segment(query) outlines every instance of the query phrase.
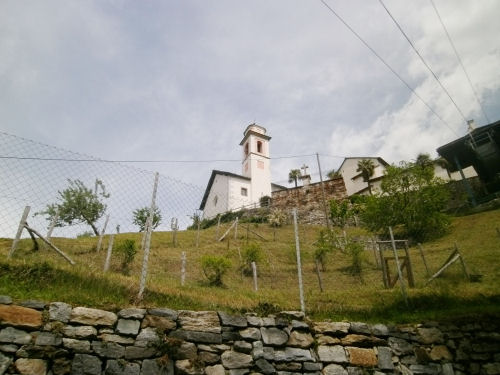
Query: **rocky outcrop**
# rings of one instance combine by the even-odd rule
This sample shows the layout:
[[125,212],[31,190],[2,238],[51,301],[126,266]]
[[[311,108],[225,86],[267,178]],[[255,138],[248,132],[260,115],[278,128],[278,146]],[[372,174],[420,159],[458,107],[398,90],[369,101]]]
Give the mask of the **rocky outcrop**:
[[75,374],[98,375],[104,374],[149,375],[161,374],[220,375],[272,374],[281,375],[306,374],[312,375],[401,374],[438,374],[453,375],[476,374],[500,374],[500,334],[498,321],[468,321],[458,325],[433,323],[398,327],[379,324],[372,325],[360,322],[310,322],[301,312],[284,312],[275,316],[233,315],[222,312],[127,308],[116,312],[71,306],[61,302],[47,303],[32,301],[22,306],[14,304],[8,295],[0,297],[0,325],[0,374],[53,375]]

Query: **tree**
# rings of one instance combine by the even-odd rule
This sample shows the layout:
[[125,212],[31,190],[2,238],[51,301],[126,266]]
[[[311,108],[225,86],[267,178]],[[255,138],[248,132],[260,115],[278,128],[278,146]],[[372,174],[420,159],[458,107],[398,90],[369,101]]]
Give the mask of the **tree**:
[[289,171],[288,182],[290,183],[294,182],[296,188],[298,185],[298,179],[301,175],[300,169],[293,169]]
[[223,286],[223,282],[222,278],[227,272],[231,267],[231,263],[229,259],[223,256],[215,256],[205,255],[201,257],[201,262],[202,270],[208,280],[210,285],[217,286]]
[[330,214],[330,218],[334,225],[341,227],[339,228],[344,228],[348,221],[353,215],[350,202],[348,200],[344,200],[340,202],[334,199],[329,201]]
[[[150,208],[148,207],[143,207],[133,211],[133,224],[139,226],[139,231],[142,232],[146,229],[147,220],[149,216]],[[154,207],[153,214],[152,229],[156,229],[161,222],[162,218],[161,213],[158,207]]]
[[446,170],[447,174],[449,179],[451,179],[450,166],[449,162],[445,159],[443,157],[439,157],[439,158],[435,160],[435,164],[442,168]]
[[339,172],[341,171],[335,171],[333,168],[331,171],[327,173],[327,177],[330,179],[332,179],[342,177],[341,173]]
[[368,159],[363,159],[357,162],[357,172],[360,172],[362,176],[364,182],[367,182],[368,186],[369,194],[372,195],[372,191],[371,186],[370,179],[373,175],[374,174],[375,166],[372,160]]
[[83,182],[77,179],[75,180],[68,179],[69,186],[62,191],[58,191],[62,203],[56,203],[48,205],[46,210],[38,213],[48,215],[47,221],[50,221],[57,216],[55,226],[60,227],[64,226],[65,224],[70,225],[82,223],[88,224],[92,229],[95,235],[99,235],[96,223],[104,214],[108,206],[101,201],[104,199],[109,198],[110,194],[106,193],[105,187],[102,181],[98,179],[95,180],[95,189],[93,190],[85,186]]
[[430,170],[433,166],[422,167],[413,163],[402,162],[399,166],[389,166],[386,170],[381,186],[382,191],[380,195],[367,197],[362,215],[363,222],[370,230],[387,233],[388,226],[399,227],[403,235],[410,237],[418,241],[422,241],[437,237],[445,233],[449,224],[449,217],[442,212],[448,201],[449,194],[442,180],[433,176]]

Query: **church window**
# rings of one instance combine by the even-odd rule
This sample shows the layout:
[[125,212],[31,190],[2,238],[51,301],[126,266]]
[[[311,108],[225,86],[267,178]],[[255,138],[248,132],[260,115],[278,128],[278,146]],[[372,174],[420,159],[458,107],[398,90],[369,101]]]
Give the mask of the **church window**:
[[261,141],[257,141],[257,151],[258,153],[262,153],[263,151],[263,145]]
[[249,151],[249,145],[247,142],[244,147],[245,158],[247,155],[248,157]]
[[241,189],[241,195],[244,196],[248,196],[248,189],[243,187]]

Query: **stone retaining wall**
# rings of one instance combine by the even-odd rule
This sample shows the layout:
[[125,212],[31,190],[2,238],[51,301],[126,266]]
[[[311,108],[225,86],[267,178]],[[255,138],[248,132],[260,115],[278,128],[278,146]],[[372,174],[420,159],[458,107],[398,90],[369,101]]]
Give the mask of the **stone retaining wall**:
[[0,296],[0,374],[52,375],[73,374],[97,375],[102,374],[150,375],[157,374],[194,374],[220,375],[271,374],[282,375],[305,374],[313,375],[412,374],[500,374],[500,343],[499,322],[494,320],[474,321],[463,324],[434,324],[403,326],[371,325],[358,322],[310,322],[299,312],[286,312],[262,318],[251,314],[236,316],[210,311],[177,311],[166,308],[145,309],[129,308],[114,312],[73,306],[60,302],[47,304],[31,300],[15,306],[9,297]]

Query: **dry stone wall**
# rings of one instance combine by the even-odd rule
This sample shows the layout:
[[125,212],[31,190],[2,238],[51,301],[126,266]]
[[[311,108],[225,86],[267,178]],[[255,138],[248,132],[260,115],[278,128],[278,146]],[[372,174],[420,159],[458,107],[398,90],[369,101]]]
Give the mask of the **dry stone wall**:
[[494,320],[474,321],[458,325],[448,324],[442,325],[434,324],[403,326],[372,325],[358,322],[311,322],[300,312],[286,312],[266,317],[253,315],[237,316],[211,311],[177,311],[166,308],[145,309],[128,308],[115,312],[73,306],[60,302],[47,304],[31,300],[15,306],[8,296],[0,296],[0,374],[49,375],[75,374],[98,375],[102,374],[151,375],[157,374],[218,375],[274,374],[279,375],[307,374],[311,375],[414,374],[500,374],[500,343],[499,322]]
[[[316,183],[305,186],[272,192],[272,208],[287,210],[293,207],[297,207],[301,223],[316,224],[324,224],[324,216],[323,199],[321,183]],[[347,194],[344,182],[342,178],[336,178],[330,180],[324,181],[323,185],[325,192],[326,201],[333,199],[340,201],[347,198]]]

